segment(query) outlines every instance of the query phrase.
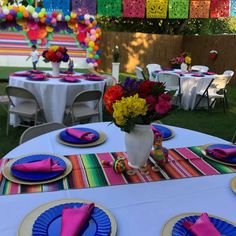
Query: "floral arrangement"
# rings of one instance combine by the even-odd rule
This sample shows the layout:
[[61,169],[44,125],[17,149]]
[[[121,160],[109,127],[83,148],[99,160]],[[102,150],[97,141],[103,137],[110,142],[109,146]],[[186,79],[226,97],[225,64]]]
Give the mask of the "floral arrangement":
[[215,60],[217,58],[218,54],[219,53],[215,50],[212,50],[208,53],[210,54],[210,58],[213,60]]
[[50,48],[44,51],[43,50],[42,56],[44,57],[44,61],[47,62],[59,62],[63,61],[64,62],[68,62],[69,58],[69,55],[67,53],[67,49],[65,47],[59,46],[51,46]]
[[119,47],[117,44],[112,51],[113,61],[114,62],[119,62],[120,55],[119,52]]
[[187,63],[185,64],[190,65],[192,60],[190,54],[186,52],[184,52],[179,55],[181,56],[176,57],[171,59],[170,62],[172,65],[181,65],[183,63]]
[[145,81],[141,81],[127,77],[123,85],[117,84],[111,87],[105,92],[104,96],[104,100],[107,111],[112,114],[113,119],[114,123],[124,131],[129,133],[131,131],[135,124],[148,124],[166,114],[171,108],[171,97],[166,93],[165,86],[163,83],[146,80]]

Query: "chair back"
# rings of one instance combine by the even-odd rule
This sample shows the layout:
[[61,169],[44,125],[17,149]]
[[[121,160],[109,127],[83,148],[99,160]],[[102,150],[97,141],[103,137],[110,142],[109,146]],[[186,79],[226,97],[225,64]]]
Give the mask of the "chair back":
[[178,74],[166,72],[161,72],[159,73],[158,74],[158,81],[164,83],[166,87],[167,91],[169,89],[167,88],[175,87],[179,87],[179,93],[180,91],[180,76]]
[[202,65],[195,65],[191,67],[192,70],[196,70],[202,72],[207,72],[209,69],[209,67]]
[[24,88],[12,86],[7,86],[6,89],[6,93],[9,99],[11,104],[14,106],[14,102],[13,101],[11,98],[11,97],[15,97],[24,99],[33,100],[36,104],[39,108],[40,107],[36,98],[31,92]]
[[21,144],[29,140],[41,135],[55,130],[62,129],[66,127],[64,124],[60,123],[46,123],[44,124],[43,124],[35,126],[29,128],[24,131],[20,138],[19,144]]
[[82,102],[96,101],[97,100],[99,102],[102,96],[102,91],[98,90],[86,90],[88,91],[84,91],[80,93],[75,96],[73,104],[75,103]]
[[217,75],[213,80],[211,84],[210,89],[214,89],[215,91],[224,90],[227,84],[230,77],[231,76],[225,75]]
[[234,71],[230,70],[227,70],[223,72],[223,75],[225,75],[229,76],[229,81],[228,79],[227,85],[229,83],[234,74]]
[[135,71],[137,79],[141,80],[145,80],[146,79],[144,74],[143,69],[137,66],[135,67]]
[[149,74],[149,79],[152,80],[153,76],[152,77],[152,72],[156,71],[157,70],[161,70],[161,66],[158,64],[148,64],[146,67],[147,70]]

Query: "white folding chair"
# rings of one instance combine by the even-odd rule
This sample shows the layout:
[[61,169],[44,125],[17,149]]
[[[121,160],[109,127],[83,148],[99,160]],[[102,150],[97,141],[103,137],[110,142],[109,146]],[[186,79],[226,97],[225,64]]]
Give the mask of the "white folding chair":
[[195,70],[201,72],[207,72],[209,69],[209,67],[202,65],[193,65],[195,66],[191,66],[191,70]]
[[66,110],[66,118],[70,116],[71,116],[72,120],[72,123],[75,124],[75,120],[76,121],[80,122],[82,120],[98,116],[98,121],[101,121],[100,117],[100,113],[99,104],[102,97],[102,91],[98,90],[88,90],[80,93],[76,95],[72,103]]
[[182,94],[181,89],[180,76],[178,74],[166,72],[159,72],[158,75],[158,81],[164,83],[167,91],[176,91],[174,95],[175,98],[176,96],[176,104],[178,104],[178,99],[179,101],[179,107],[181,107]]
[[197,108],[202,100],[205,99],[207,99],[207,103],[208,109],[209,110],[213,107],[217,99],[222,100],[224,112],[225,112],[227,104],[226,91],[226,87],[229,76],[225,75],[219,75],[212,79],[205,90],[206,91],[200,91],[196,94],[200,97],[197,102],[195,106],[195,108]]
[[3,108],[3,109],[7,111],[7,106],[9,105],[10,101],[8,97],[9,96],[3,95],[1,95],[0,98],[0,104]]
[[142,80],[146,80],[143,70],[143,69],[137,66],[135,67],[135,71],[137,79]]
[[[26,118],[31,121],[34,120],[34,125],[36,125],[38,121],[38,117],[40,114],[43,115],[43,112],[39,105],[37,100],[33,94],[29,91],[21,87],[7,86],[6,89],[6,93],[10,101],[10,104],[8,109],[7,128],[7,135],[8,133],[9,126],[10,120],[10,114],[14,114],[17,115],[22,118]],[[21,101],[15,102],[14,98],[18,98],[22,100]],[[21,124],[17,125],[27,127],[31,125],[29,125]]]
[[62,129],[66,127],[64,124],[58,123],[45,123],[40,125],[34,126],[29,128],[24,131],[20,138],[19,144],[21,144],[29,140],[41,135],[55,130]]
[[157,78],[153,76],[152,73],[157,70],[161,70],[161,66],[158,64],[148,64],[146,67],[147,70],[149,75],[149,80],[151,80],[151,81],[156,79]]
[[227,70],[223,72],[223,75],[229,76],[229,81],[228,79],[227,85],[229,83],[234,74],[234,71],[230,70]]

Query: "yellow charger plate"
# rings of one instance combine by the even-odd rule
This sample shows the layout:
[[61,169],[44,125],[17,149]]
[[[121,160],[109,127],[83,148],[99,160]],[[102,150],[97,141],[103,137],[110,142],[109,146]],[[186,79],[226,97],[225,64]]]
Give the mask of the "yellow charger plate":
[[28,181],[19,179],[15,177],[11,174],[11,167],[15,161],[30,155],[38,154],[39,153],[34,153],[32,154],[26,155],[19,157],[13,159],[6,163],[4,167],[2,172],[5,178],[6,178],[11,181],[19,184],[30,185],[34,185],[45,184],[49,183],[54,182],[63,178],[67,176],[72,170],[72,164],[68,158],[61,156],[56,155],[51,153],[40,153],[41,154],[52,155],[57,157],[65,161],[66,165],[66,170],[60,175],[54,178],[48,180],[42,181]]
[[[31,236],[32,234],[32,227],[35,221],[42,213],[51,208],[55,206],[67,203],[91,203],[91,201],[84,200],[78,199],[63,199],[61,200],[55,201],[47,203],[36,208],[27,215],[26,216],[21,223],[18,229],[17,236]],[[117,225],[114,217],[109,210],[102,206],[96,203],[95,202],[95,207],[97,207],[104,211],[108,216],[110,220],[111,224],[111,229],[110,236],[115,236],[116,234],[117,229]]]

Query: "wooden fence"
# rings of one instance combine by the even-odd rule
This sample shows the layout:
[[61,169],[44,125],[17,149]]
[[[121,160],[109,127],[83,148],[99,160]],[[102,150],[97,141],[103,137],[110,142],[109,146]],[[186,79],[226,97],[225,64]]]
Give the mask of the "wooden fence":
[[[192,58],[192,65],[205,65],[209,67],[210,71],[214,71],[218,73],[223,73],[223,71],[230,69],[236,71],[236,50],[234,50],[236,39],[236,35],[225,35],[203,36],[197,36],[163,35],[139,33],[117,32],[103,32],[103,38],[100,46],[102,51],[102,62],[98,69],[101,71],[111,71],[112,57],[112,50],[116,44],[119,46],[120,54],[120,71],[134,73],[135,66],[138,65],[143,68],[150,63],[157,63],[164,67],[170,67],[169,59],[178,56],[181,52],[186,51],[190,53]],[[209,54],[210,50],[214,50],[218,51],[218,56],[216,60],[211,60]],[[231,84],[236,84],[236,77],[235,75],[231,81]]]

